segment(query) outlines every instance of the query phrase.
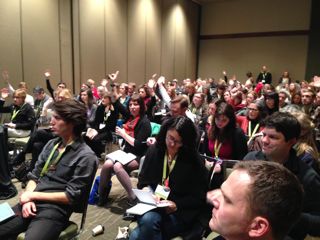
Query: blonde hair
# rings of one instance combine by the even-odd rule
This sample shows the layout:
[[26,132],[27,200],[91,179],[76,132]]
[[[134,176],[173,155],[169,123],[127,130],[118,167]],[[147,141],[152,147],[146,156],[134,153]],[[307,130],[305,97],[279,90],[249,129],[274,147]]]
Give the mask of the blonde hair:
[[18,88],[20,89],[16,89],[14,92],[13,96],[15,96],[25,99],[26,97],[26,91],[24,89]]
[[300,136],[297,141],[296,147],[297,153],[298,156],[306,152],[312,155],[313,158],[318,159],[318,153],[317,148],[315,143],[313,130],[315,126],[310,117],[310,116],[304,113],[299,111],[300,112],[292,112],[291,114],[295,117],[296,117],[301,127],[301,131]]

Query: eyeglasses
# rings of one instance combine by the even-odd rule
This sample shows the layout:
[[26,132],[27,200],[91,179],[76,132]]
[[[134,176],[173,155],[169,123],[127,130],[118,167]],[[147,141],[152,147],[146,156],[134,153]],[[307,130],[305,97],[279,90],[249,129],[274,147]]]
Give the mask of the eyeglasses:
[[183,145],[182,144],[182,142],[175,139],[171,136],[169,134],[168,136],[167,134],[166,139],[169,143],[179,146]]
[[247,109],[250,111],[260,111],[258,109],[250,108]]

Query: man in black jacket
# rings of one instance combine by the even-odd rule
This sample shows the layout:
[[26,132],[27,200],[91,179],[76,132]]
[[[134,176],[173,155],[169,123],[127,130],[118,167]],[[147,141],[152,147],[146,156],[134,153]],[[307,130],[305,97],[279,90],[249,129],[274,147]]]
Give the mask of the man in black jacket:
[[300,135],[300,125],[295,117],[288,113],[277,112],[268,117],[265,121],[265,127],[263,131],[262,146],[262,151],[256,151],[248,153],[243,160],[263,160],[277,162],[284,165],[288,169],[296,175],[303,187],[305,196],[304,198],[302,214],[297,224],[292,229],[289,234],[288,239],[294,239],[301,240],[305,238],[307,234],[314,236],[320,236],[320,177],[313,169],[304,162],[299,160],[293,147]]

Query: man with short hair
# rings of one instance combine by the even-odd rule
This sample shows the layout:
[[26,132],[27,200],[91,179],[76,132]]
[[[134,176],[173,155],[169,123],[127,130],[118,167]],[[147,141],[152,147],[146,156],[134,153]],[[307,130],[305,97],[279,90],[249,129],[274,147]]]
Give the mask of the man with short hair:
[[42,114],[42,110],[44,109],[47,109],[48,105],[53,102],[53,99],[47,95],[42,87],[38,86],[36,86],[33,90],[34,97],[35,99],[34,104],[34,108],[37,120]]
[[265,119],[262,141],[262,151],[258,151],[250,152],[245,156],[244,160],[262,160],[280,163],[296,175],[303,187],[305,193],[302,214],[298,222],[290,232],[289,235],[292,239],[304,239],[307,234],[314,236],[320,236],[320,178],[313,168],[309,166],[304,162],[299,160],[293,147],[300,135],[300,125],[297,119],[289,113],[276,112]]
[[313,114],[314,110],[314,108],[313,104],[315,97],[315,92],[309,89],[304,89],[306,90],[301,91],[301,98],[302,106],[301,108],[303,112],[311,116]]
[[258,75],[257,80],[256,78],[256,83],[262,82],[264,84],[271,84],[272,82],[272,74],[268,71],[266,66],[262,66],[262,70],[261,71]]
[[212,217],[209,223],[210,228],[228,240],[244,240],[255,239],[278,240],[284,238],[292,225],[297,221],[301,212],[303,195],[303,191],[296,177],[288,170],[279,164],[265,161],[244,161],[238,163],[234,166],[233,171],[228,178],[222,185],[220,189],[209,192],[207,196],[210,203],[213,203]]
[[85,106],[75,100],[66,100],[62,102],[55,102],[53,105],[54,112],[51,121],[52,131],[59,137],[49,141],[45,146],[39,157],[35,167],[28,175],[29,181],[25,190],[20,197],[20,203],[14,207],[15,217],[0,224],[0,239],[15,239],[19,233],[26,231],[26,239],[58,239],[59,234],[68,224],[68,220],[72,212],[84,211],[84,205],[88,199],[88,195],[97,167],[97,158],[90,148],[85,144],[81,137],[82,132],[86,126],[87,115]]

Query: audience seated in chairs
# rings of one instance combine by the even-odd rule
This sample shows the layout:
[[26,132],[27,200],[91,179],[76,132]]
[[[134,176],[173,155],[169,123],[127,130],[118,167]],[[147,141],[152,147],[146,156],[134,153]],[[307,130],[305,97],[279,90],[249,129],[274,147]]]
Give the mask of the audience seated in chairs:
[[0,224],[0,239],[14,239],[21,232],[26,231],[26,239],[57,239],[60,233],[68,224],[68,219],[73,211],[79,211],[87,197],[97,168],[97,159],[91,149],[85,144],[81,138],[81,132],[85,129],[87,117],[85,106],[74,100],[67,100],[63,102],[57,102],[53,104],[54,113],[51,120],[52,130],[58,137],[48,142],[40,155],[36,165],[32,172],[28,174],[29,181],[25,190],[20,197],[20,203],[14,207],[15,217]]
[[115,103],[115,108],[119,108],[120,112],[126,120],[122,128],[116,126],[116,134],[123,138],[123,151],[132,153],[138,157],[124,166],[120,163],[107,159],[102,167],[100,176],[99,197],[98,205],[103,206],[107,200],[107,188],[113,172],[115,173],[118,179],[127,192],[129,198],[128,203],[132,204],[136,198],[135,194],[133,193],[131,181],[128,172],[139,168],[139,160],[144,155],[147,148],[146,141],[151,134],[151,129],[150,122],[145,113],[145,104],[142,98],[137,94],[133,94],[129,101],[128,110],[120,103],[119,98]]

